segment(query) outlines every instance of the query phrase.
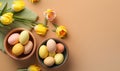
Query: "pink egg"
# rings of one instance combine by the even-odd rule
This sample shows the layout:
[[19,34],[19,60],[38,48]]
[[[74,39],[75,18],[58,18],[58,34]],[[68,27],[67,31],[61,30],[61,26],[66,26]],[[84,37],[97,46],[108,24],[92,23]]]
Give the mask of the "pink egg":
[[8,41],[8,42],[10,45],[14,45],[19,42],[19,33],[13,33],[13,34],[9,36]]
[[57,43],[57,48],[56,52],[61,53],[64,51],[64,45],[61,43]]

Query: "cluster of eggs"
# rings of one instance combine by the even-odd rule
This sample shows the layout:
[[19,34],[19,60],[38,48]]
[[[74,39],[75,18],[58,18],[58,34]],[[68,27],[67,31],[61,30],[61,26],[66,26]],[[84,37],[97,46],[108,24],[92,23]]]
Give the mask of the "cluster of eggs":
[[33,48],[33,43],[30,39],[30,36],[28,31],[24,30],[19,33],[15,33],[11,34],[8,38],[8,42],[10,45],[12,49],[12,54],[16,56],[19,56],[23,54],[26,55],[30,53]]
[[55,65],[53,64],[58,65],[59,65],[63,63],[64,59],[64,57],[63,53],[65,49],[64,45],[61,43],[57,43],[54,39],[51,39],[47,40],[47,41],[45,45],[41,45],[39,49],[39,56],[43,61],[44,64],[49,67]]

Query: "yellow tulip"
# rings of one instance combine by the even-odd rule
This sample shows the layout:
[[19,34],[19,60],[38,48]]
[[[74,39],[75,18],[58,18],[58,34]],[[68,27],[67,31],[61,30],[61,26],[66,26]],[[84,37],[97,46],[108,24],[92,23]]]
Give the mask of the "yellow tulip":
[[35,3],[39,1],[40,0],[29,0],[30,2]]
[[46,27],[42,24],[39,24],[35,26],[34,29],[37,34],[44,36],[47,32],[48,28]]
[[58,37],[63,38],[67,35],[67,30],[65,26],[58,26],[56,30],[56,33]]
[[13,13],[10,12],[8,13],[3,14],[0,18],[1,23],[4,25],[8,25],[12,23],[13,21]]
[[12,9],[16,12],[18,12],[24,9],[25,8],[25,4],[23,0],[15,0],[12,5]]
[[39,66],[35,65],[31,65],[28,67],[28,71],[40,71],[41,69]]
[[45,18],[50,21],[53,21],[56,17],[56,12],[51,9],[46,9],[48,10],[44,12]]

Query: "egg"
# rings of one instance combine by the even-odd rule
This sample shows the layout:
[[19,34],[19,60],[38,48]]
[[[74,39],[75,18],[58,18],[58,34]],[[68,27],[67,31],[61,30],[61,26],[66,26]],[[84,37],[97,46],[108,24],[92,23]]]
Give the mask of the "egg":
[[29,40],[29,32],[27,31],[22,31],[20,34],[19,40],[22,45],[28,44],[27,43]]
[[57,52],[49,52],[49,56],[54,57],[56,53]]
[[46,66],[50,66],[54,65],[55,61],[54,58],[49,56],[50,57],[48,57],[44,59],[44,63]]
[[17,56],[21,55],[24,51],[24,46],[20,43],[18,43],[14,45],[12,49],[12,53],[16,56]]
[[60,64],[64,61],[64,57],[62,53],[57,53],[54,57],[55,61],[55,64],[59,65]]
[[13,33],[13,34],[9,36],[8,41],[8,42],[10,45],[14,45],[19,42],[19,33]]
[[56,52],[61,53],[64,51],[64,45],[61,43],[57,43],[57,48]]
[[23,47],[25,47],[24,54],[29,54],[33,48],[33,44],[32,41],[28,41],[28,43]]
[[56,50],[56,43],[53,39],[49,39],[46,44],[47,46],[48,51],[51,52],[55,52]]
[[47,57],[48,55],[48,51],[46,46],[44,45],[42,45],[39,49],[39,56],[43,59]]

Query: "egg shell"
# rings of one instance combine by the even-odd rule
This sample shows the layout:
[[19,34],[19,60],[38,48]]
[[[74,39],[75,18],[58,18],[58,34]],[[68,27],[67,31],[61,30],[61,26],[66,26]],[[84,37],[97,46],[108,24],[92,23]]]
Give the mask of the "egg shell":
[[46,66],[50,66],[54,65],[55,61],[54,58],[49,56],[50,57],[48,57],[44,59],[44,63]]
[[33,48],[33,44],[32,41],[28,41],[28,43],[23,47],[25,47],[24,54],[29,54]]
[[18,43],[14,45],[12,49],[12,53],[16,56],[17,56],[21,55],[24,51],[24,46],[20,43]]
[[39,56],[43,59],[47,57],[48,55],[48,51],[46,46],[44,45],[42,45],[39,49]]
[[19,40],[22,45],[28,44],[27,43],[29,40],[29,32],[27,31],[22,31],[20,34]]
[[11,45],[14,45],[19,42],[19,33],[14,33],[10,35],[8,39],[8,43]]
[[56,52],[61,53],[64,51],[64,45],[61,43],[57,43],[57,48]]
[[64,57],[62,53],[57,53],[54,57],[55,61],[55,64],[59,65],[60,64],[64,61]]
[[57,52],[49,52],[49,56],[54,57],[56,53]]
[[48,40],[46,46],[47,44],[47,48],[49,52],[55,52],[56,50],[56,42],[52,39],[50,39]]

